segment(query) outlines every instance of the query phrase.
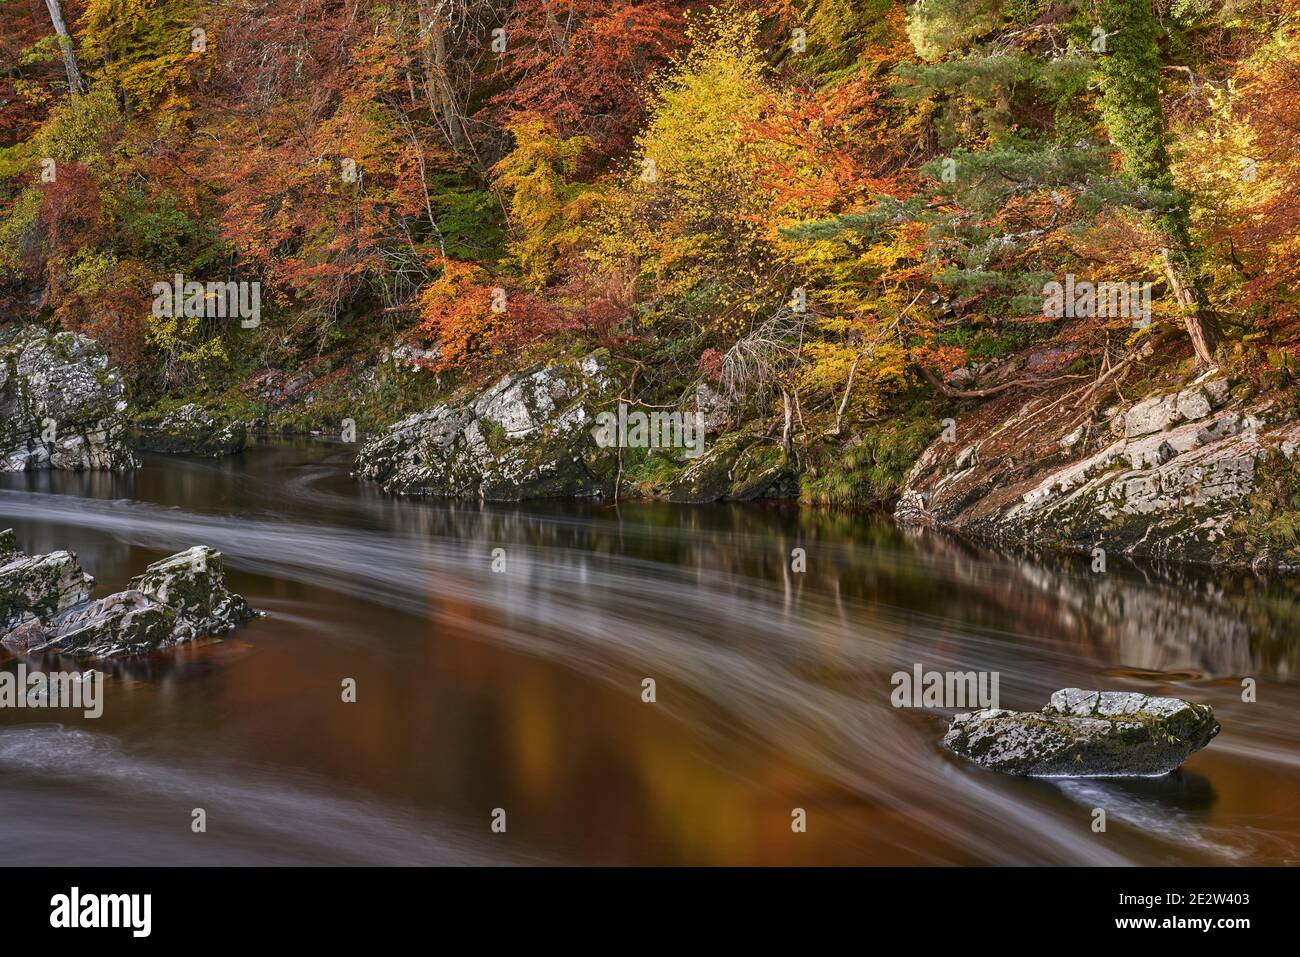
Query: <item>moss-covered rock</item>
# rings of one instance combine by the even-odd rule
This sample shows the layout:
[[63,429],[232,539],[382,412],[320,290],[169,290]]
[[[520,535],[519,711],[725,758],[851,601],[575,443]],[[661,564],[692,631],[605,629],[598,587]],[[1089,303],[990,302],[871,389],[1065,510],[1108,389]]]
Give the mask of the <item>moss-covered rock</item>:
[[956,715],[942,742],[945,747],[988,768],[1010,774],[1033,776],[1153,776],[1165,774],[1179,767],[1190,754],[1205,747],[1221,730],[1210,707],[1170,697],[1154,697],[1136,693],[1088,691],[1068,688],[1053,694],[1049,704],[1039,714],[991,709]]
[[242,597],[229,591],[225,584],[224,560],[220,552],[207,546],[197,545],[187,550],[153,563],[147,567],[144,573],[131,580],[130,587],[160,604],[171,608],[200,631],[209,634],[223,634],[254,614]]
[[137,419],[133,441],[136,449],[171,454],[188,454],[215,458],[236,454],[244,449],[246,442],[246,428],[242,421],[221,421],[210,415],[198,404],[188,403],[155,420]]
[[59,551],[33,557],[23,553],[17,547],[13,529],[0,532],[0,616],[0,633],[7,633],[33,620],[46,621],[87,600],[94,580],[84,572],[73,554],[67,551]]
[[600,447],[593,433],[596,415],[614,392],[618,378],[605,351],[600,350],[580,359],[537,366],[504,377],[485,389],[408,417],[364,445],[357,458],[355,474],[397,494],[512,501],[516,500],[600,496],[611,490],[617,475],[617,449]]
[[11,558],[0,570],[0,640],[8,647],[33,653],[51,652],[82,658],[105,658],[143,654],[205,636],[224,634],[255,614],[241,596],[232,593],[225,587],[222,555],[208,546],[197,546],[149,565],[144,574],[132,580],[128,589],[93,601],[88,596],[93,580],[80,569],[75,557],[65,550],[31,558],[16,550],[11,531],[0,534],[0,558]]
[[18,326],[0,330],[0,470],[15,471],[38,469],[90,470],[127,470],[139,464],[124,442],[127,406],[123,378],[91,339],[69,332],[53,334],[38,326]]
[[685,503],[705,503],[723,501],[747,501],[757,499],[794,498],[798,496],[798,481],[780,447],[753,429],[724,434],[662,488],[661,494],[670,501]]

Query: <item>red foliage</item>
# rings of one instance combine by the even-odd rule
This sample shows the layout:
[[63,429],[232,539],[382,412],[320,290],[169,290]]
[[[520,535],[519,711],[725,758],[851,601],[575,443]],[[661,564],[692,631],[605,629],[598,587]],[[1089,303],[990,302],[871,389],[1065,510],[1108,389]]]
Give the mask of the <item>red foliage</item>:
[[624,326],[632,313],[636,297],[636,275],[630,268],[600,275],[582,271],[556,293],[564,302],[572,304],[565,312],[563,329],[591,337],[602,346],[613,346],[626,339],[615,331]]
[[93,244],[100,213],[100,195],[99,186],[93,174],[82,164],[64,163],[58,166],[55,182],[43,184],[40,218],[48,233],[48,245],[51,255],[67,256],[83,245]]
[[426,286],[420,297],[421,329],[441,346],[435,369],[463,367],[476,363],[491,362],[563,328],[562,314],[555,306],[529,295],[498,286],[485,270],[475,264],[439,258],[430,264],[441,269],[440,277]]
[[645,109],[646,80],[684,43],[683,16],[690,4],[663,0],[520,0],[507,26],[511,55],[501,58],[497,77],[507,88],[491,100],[488,112],[500,121],[515,113],[530,112],[544,117],[564,138],[580,133],[592,139],[596,155],[608,158],[627,148]]
[[[45,62],[19,64],[21,55],[37,42],[54,35],[45,0],[6,0],[0,3],[0,147],[12,145],[25,139],[38,128],[66,86],[66,75],[57,51]],[[75,23],[84,5],[78,0],[68,0],[62,4],[66,22]]]
[[722,379],[724,353],[714,348],[706,348],[700,356],[697,363],[699,369],[710,381],[717,382]]

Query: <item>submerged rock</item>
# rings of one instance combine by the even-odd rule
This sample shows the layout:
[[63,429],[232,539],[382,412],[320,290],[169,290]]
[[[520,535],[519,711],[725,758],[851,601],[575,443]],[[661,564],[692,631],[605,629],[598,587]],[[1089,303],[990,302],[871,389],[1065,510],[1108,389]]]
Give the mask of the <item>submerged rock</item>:
[[108,356],[89,338],[68,332],[53,334],[39,326],[21,326],[0,330],[0,471],[22,471],[38,469],[95,470],[128,470],[139,464],[125,444],[125,387],[121,374],[109,364]]
[[255,615],[243,598],[226,589],[222,556],[208,546],[197,546],[149,565],[144,573],[131,581],[129,589],[91,601],[88,592],[94,580],[83,572],[75,556],[65,550],[35,557],[24,555],[13,546],[13,531],[0,532],[0,558],[10,558],[0,571],[0,641],[12,649],[36,653],[53,652],[83,658],[104,658],[143,654],[205,636],[223,634]]
[[1221,728],[1210,707],[1170,697],[1153,697],[1138,693],[1086,691],[1077,688],[1055,691],[1048,706],[1038,713],[991,709],[956,715],[942,741],[945,747],[988,768],[1015,775],[1040,776],[1161,776],[1179,767],[1190,754],[1206,746]]
[[174,454],[187,454],[211,457],[221,457],[239,453],[246,447],[246,426],[240,421],[218,421],[196,404],[189,403],[174,410],[156,421],[137,420],[134,440],[136,447],[146,451]]
[[539,366],[506,376],[484,390],[408,417],[362,447],[357,458],[356,475],[380,483],[386,491],[405,494],[492,500],[513,500],[597,496],[612,488],[617,472],[617,449],[600,447],[593,434],[596,415],[603,409],[616,384],[603,349],[578,360]]

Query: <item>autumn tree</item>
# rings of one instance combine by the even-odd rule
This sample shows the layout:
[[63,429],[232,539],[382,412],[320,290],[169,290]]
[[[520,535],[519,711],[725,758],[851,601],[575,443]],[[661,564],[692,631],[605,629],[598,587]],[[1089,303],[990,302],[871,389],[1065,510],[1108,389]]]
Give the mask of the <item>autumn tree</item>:
[[590,144],[590,159],[607,159],[627,149],[645,111],[649,80],[686,40],[683,15],[687,4],[668,0],[517,0],[505,25],[509,51],[498,59],[494,79],[504,88],[493,97],[486,113],[508,126],[512,115],[525,114],[541,117],[560,137],[584,136]]
[[637,138],[634,155],[609,198],[605,219],[594,232],[591,256],[605,270],[632,263],[674,323],[687,316],[700,326],[712,326],[721,336],[735,338],[782,293],[764,220],[771,198],[760,185],[761,151],[750,135],[769,91],[756,41],[757,18],[726,12],[692,28],[693,45],[688,55],[657,82],[653,92],[651,119]]
[[526,280],[535,286],[545,286],[554,274],[556,261],[575,254],[581,242],[583,218],[592,211],[593,188],[579,180],[576,175],[583,155],[591,146],[591,140],[581,134],[561,139],[541,116],[525,115],[515,119],[508,128],[515,141],[515,148],[494,166],[495,182],[509,198],[511,221],[517,235],[509,246]]

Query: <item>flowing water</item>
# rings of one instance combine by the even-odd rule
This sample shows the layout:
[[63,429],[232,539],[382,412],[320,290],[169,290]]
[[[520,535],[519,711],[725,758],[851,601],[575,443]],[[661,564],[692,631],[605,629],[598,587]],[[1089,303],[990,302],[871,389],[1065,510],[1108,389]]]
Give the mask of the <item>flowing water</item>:
[[[348,476],[354,447],[305,442],[262,444],[226,461],[150,457],[134,475],[35,473],[0,476],[0,527],[12,526],[29,554],[70,547],[97,579],[96,595],[121,588],[150,561],[199,542],[225,553],[230,586],[267,614],[229,637],[107,667],[102,718],[69,711],[0,710],[0,847],[6,864],[376,863],[1282,864],[1300,861],[1300,600],[1284,580],[1116,566],[1094,575],[1086,563],[989,552],[933,534],[903,533],[885,519],[780,506],[566,505],[485,506],[393,499]],[[960,762],[937,745],[952,710],[894,709],[890,676],[919,664],[929,671],[998,671],[1002,707],[1039,709],[1053,690],[1074,686],[1173,694],[1214,705],[1224,731],[1180,771],[1161,779],[1032,780],[1003,777]],[[1257,702],[1242,702],[1242,678],[1257,680]],[[791,549],[806,550],[807,571],[791,571]],[[791,830],[793,808],[806,810],[807,833]],[[1093,808],[1107,810],[1107,831],[1093,832]],[[495,808],[506,810],[506,833],[490,830]],[[206,811],[207,832],[192,831],[193,809]],[[642,701],[643,678],[655,679],[656,702]],[[356,680],[356,703],[341,700],[346,678]]]

